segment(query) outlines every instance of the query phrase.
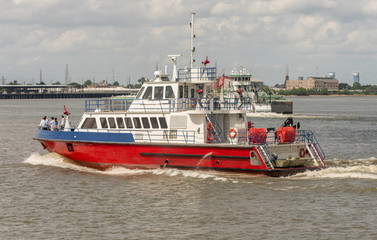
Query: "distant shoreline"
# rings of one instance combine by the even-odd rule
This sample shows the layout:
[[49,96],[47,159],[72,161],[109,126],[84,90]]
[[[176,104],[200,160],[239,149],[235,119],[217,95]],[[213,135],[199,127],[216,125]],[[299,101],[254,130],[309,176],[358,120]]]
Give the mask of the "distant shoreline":
[[285,98],[290,97],[377,97],[377,95],[343,95],[337,94],[334,94],[330,95],[283,95]]

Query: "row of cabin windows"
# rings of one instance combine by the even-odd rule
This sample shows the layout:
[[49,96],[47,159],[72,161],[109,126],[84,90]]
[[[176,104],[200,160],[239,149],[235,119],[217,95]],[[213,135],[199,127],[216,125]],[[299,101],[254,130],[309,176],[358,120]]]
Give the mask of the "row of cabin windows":
[[[117,118],[111,117],[106,118],[101,116],[100,121],[101,127],[104,129],[110,128],[114,129],[118,127],[120,129],[126,128],[129,129],[142,129],[140,128],[149,129],[151,128],[156,129],[167,129],[167,123],[165,117],[140,117],[142,118],[136,117],[124,117],[126,118],[116,117]],[[97,127],[95,118],[86,118],[81,128],[86,129],[96,129]]]
[[[147,87],[141,99],[152,99],[152,95],[153,97],[153,99],[158,99],[156,100],[163,99],[175,98],[175,96],[173,90],[171,86],[150,86],[148,87]],[[140,97],[144,90],[144,87],[142,87],[139,92],[136,98],[136,99],[140,99]]]
[[[152,99],[152,96],[154,100],[166,99],[175,98],[175,95],[171,86],[148,86],[144,92],[145,87],[142,87],[136,97],[136,99]],[[193,88],[190,89],[190,97],[189,94],[189,87],[180,85],[179,88],[179,93],[178,91],[179,98],[187,98],[191,97],[192,98],[196,96],[195,89]],[[203,88],[203,86],[199,86],[199,90]],[[143,94],[142,96],[141,98],[141,94]]]

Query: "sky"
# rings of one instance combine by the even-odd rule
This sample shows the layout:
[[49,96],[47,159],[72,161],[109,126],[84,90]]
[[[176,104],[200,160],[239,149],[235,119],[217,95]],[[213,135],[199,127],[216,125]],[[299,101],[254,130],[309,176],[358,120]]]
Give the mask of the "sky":
[[377,85],[377,0],[226,0],[222,1],[206,0],[79,0],[0,0],[0,79],[3,75],[7,83],[17,80],[21,84],[37,83],[40,79],[40,70],[45,83],[65,82],[65,70],[68,63],[70,81],[81,83],[88,79],[97,82],[102,80],[117,81],[121,84],[127,84],[128,78],[134,85],[140,77],[152,78],[154,71],[167,65],[170,75],[173,68],[168,54],[183,54],[178,60],[178,68],[190,65],[190,30],[191,12],[195,12],[195,57],[197,67],[208,56],[211,66],[217,65],[218,72],[229,74],[233,68],[246,67],[255,78],[261,79],[268,85],[283,84],[288,65],[289,79],[296,79],[300,76],[325,76],[330,72],[334,72],[337,79],[342,83],[353,84],[353,72],[359,72],[361,85]]

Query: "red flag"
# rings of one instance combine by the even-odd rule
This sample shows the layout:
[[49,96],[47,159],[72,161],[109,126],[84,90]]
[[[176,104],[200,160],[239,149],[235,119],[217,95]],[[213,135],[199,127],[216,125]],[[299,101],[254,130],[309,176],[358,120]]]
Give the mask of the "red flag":
[[218,85],[218,87],[220,87],[224,85],[224,76],[223,74],[219,80]]

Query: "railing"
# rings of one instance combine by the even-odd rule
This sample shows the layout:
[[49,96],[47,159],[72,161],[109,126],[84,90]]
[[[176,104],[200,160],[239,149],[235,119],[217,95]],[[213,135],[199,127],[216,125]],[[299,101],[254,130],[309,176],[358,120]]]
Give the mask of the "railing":
[[178,80],[181,81],[208,81],[208,80],[212,81],[216,79],[216,68],[214,67],[210,67],[206,68],[197,68],[179,69],[178,72]]
[[181,142],[186,143],[190,143],[194,144],[196,138],[195,131],[181,130],[140,130],[132,129],[134,130],[122,129],[92,129],[72,128],[71,131],[76,132],[83,132],[106,133],[130,133],[133,135],[135,142],[145,142],[154,143],[158,142],[173,143],[177,143]]
[[133,101],[134,100],[126,99],[98,99],[94,100],[86,100],[85,103],[85,112],[109,112],[120,111],[124,111],[128,110],[129,107]]
[[136,111],[149,112],[153,111],[168,112],[187,111],[192,110],[212,110],[235,110],[242,109],[242,105],[247,104],[247,98],[237,99],[239,98],[225,98],[224,101],[220,101],[220,99],[216,98],[177,98],[173,99],[163,99],[159,100],[145,99],[128,100],[116,99],[107,99],[85,100],[85,112],[105,112],[128,111]]
[[[241,144],[243,143],[251,145],[268,145],[277,144],[280,142],[276,136],[276,131],[265,131],[256,133],[252,133],[247,131],[238,131],[234,138],[230,136],[226,133],[224,133],[218,138],[223,142],[228,142],[234,144]],[[323,150],[315,136],[313,132],[309,130],[297,130],[293,132],[295,133],[288,134],[290,139],[295,136],[290,143],[303,143],[315,146],[322,159],[325,159],[325,154]],[[211,132],[210,134],[215,134],[215,132]],[[215,141],[218,142],[220,141]]]

